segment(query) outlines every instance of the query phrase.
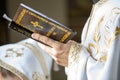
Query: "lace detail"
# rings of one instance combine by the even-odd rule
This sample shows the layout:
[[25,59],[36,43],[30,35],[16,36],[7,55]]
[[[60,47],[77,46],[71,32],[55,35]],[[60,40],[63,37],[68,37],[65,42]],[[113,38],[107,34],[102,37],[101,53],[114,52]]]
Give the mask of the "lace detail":
[[78,56],[82,47],[82,45],[75,42],[75,44],[74,42],[70,49],[69,56],[69,61],[70,59],[69,64],[72,64],[72,62],[77,62],[79,56]]

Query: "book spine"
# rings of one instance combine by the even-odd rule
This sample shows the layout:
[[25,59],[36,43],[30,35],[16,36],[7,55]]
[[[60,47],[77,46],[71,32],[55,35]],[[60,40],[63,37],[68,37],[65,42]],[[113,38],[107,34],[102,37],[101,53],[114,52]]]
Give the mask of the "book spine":
[[28,37],[31,37],[31,34],[34,33],[24,28],[12,21],[9,25],[9,28],[24,35]]

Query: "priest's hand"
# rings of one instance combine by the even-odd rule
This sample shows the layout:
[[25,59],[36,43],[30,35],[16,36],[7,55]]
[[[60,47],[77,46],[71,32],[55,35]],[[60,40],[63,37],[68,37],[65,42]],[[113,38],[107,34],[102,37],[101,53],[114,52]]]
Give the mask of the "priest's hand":
[[34,33],[30,36],[34,39],[37,40],[46,44],[50,46],[47,46],[43,44],[39,43],[40,47],[44,50],[54,59],[56,63],[62,66],[67,66],[68,64],[68,55],[70,54],[68,54],[73,41],[71,41],[71,40],[66,43],[67,44],[61,43],[59,42],[54,40],[42,35],[35,33]]

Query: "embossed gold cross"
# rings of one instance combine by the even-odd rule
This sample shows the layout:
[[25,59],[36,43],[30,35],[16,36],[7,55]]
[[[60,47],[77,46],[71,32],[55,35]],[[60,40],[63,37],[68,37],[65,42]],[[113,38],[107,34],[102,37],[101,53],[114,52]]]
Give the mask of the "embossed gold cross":
[[39,28],[43,29],[43,26],[39,25],[39,24],[36,20],[35,22],[31,21],[30,23],[35,27],[41,27]]

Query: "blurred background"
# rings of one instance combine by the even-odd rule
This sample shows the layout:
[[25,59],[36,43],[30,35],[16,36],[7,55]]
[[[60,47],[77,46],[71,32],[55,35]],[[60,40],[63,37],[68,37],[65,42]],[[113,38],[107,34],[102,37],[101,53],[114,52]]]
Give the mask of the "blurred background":
[[[28,38],[24,36],[9,29],[8,30],[8,25],[6,21],[2,18],[2,16],[5,12],[11,19],[13,18],[20,3],[22,3],[40,12],[57,21],[65,25],[66,26],[71,28],[72,30],[77,32],[77,35],[72,39],[78,42],[80,42],[80,38],[83,27],[90,13],[92,4],[92,0],[1,0],[0,5],[0,45],[4,45],[5,44],[17,42],[26,38]],[[53,70],[52,75],[52,80],[66,80],[66,76],[64,72],[64,68],[60,66],[60,71],[54,72]]]

